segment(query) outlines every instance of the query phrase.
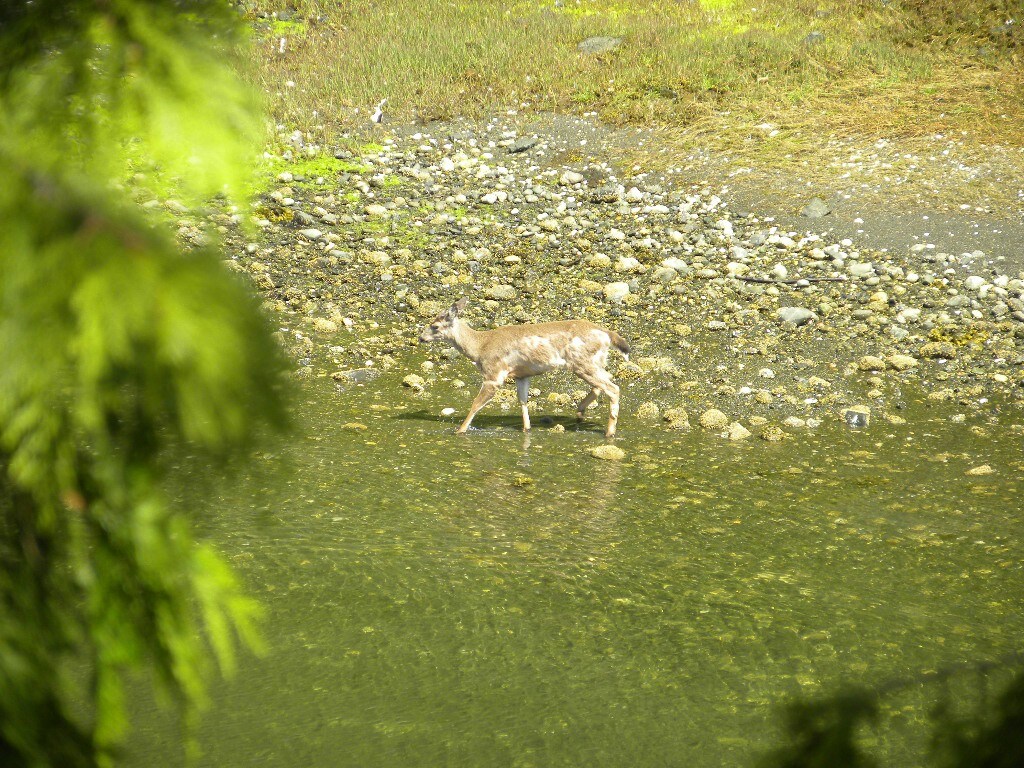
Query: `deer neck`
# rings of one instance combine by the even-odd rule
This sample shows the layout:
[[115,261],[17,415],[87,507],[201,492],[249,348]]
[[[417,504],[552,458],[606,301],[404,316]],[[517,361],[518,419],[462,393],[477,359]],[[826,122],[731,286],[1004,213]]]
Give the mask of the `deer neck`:
[[486,332],[476,331],[467,324],[456,318],[452,325],[452,335],[448,340],[451,345],[461,353],[474,362],[479,362],[484,339]]

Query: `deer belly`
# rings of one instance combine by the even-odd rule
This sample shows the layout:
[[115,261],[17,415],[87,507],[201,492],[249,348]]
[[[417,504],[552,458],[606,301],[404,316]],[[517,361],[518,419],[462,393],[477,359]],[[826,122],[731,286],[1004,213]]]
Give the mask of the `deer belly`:
[[516,378],[523,378],[541,374],[555,369],[564,368],[567,364],[566,359],[552,343],[535,342],[537,343],[524,345],[524,348],[507,355],[504,361],[511,377]]

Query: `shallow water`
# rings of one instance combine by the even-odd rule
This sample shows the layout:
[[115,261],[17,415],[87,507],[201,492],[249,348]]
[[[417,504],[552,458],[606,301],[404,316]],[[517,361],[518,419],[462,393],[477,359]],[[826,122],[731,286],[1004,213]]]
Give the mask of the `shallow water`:
[[[627,392],[617,443],[628,454],[622,463],[595,460],[586,451],[602,442],[604,408],[583,427],[556,434],[540,423],[528,440],[518,430],[518,412],[486,408],[468,437],[454,437],[455,418],[435,416],[445,404],[464,408],[473,393],[440,390],[420,399],[400,389],[400,376],[387,375],[364,386],[309,385],[300,412],[301,436],[259,458],[250,474],[225,487],[208,477],[197,487],[214,490],[212,502],[191,499],[196,467],[182,469],[182,501],[200,507],[201,535],[214,539],[266,608],[267,656],[244,659],[234,679],[216,685],[213,705],[198,728],[202,766],[714,766],[747,764],[778,740],[777,706],[791,695],[829,692],[844,682],[876,682],[1015,652],[1024,629],[1024,527],[1018,502],[1022,473],[1019,437],[994,440],[948,422],[948,414],[910,405],[907,424],[854,431],[836,421],[776,445],[753,439],[735,444],[702,431],[672,432],[639,424],[628,415],[638,396]],[[864,738],[893,764],[912,765],[926,742],[922,721],[935,696],[923,685],[887,701],[888,716]],[[184,764],[180,730],[167,715],[142,701],[125,765]],[[973,478],[964,471],[986,462],[997,473]]]

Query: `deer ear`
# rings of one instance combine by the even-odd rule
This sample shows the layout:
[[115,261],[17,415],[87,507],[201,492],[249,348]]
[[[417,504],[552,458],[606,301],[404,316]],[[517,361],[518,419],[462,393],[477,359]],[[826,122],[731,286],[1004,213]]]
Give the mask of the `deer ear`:
[[453,304],[449,311],[452,316],[456,316],[467,307],[469,303],[469,299],[467,297],[463,297]]

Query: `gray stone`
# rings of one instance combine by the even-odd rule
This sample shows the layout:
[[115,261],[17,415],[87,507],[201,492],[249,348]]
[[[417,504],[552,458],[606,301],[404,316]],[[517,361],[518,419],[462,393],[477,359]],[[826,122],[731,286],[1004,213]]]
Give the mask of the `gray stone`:
[[517,296],[517,291],[513,286],[507,285],[490,285],[484,291],[484,295],[488,298],[503,301],[514,300]]
[[803,38],[804,45],[816,45],[825,41],[826,35],[819,31],[813,31]]
[[817,315],[810,310],[802,307],[780,307],[776,312],[776,317],[781,321],[796,326],[801,326],[811,322],[817,319]]
[[579,52],[585,54],[597,54],[606,53],[614,50],[620,46],[624,38],[609,36],[596,36],[583,40],[577,47]]
[[830,214],[831,210],[825,202],[820,197],[815,197],[806,205],[801,209],[800,214],[805,217],[810,218],[819,218]]
[[320,230],[313,228],[299,230],[300,234],[310,240],[317,241],[322,238],[323,234]]

